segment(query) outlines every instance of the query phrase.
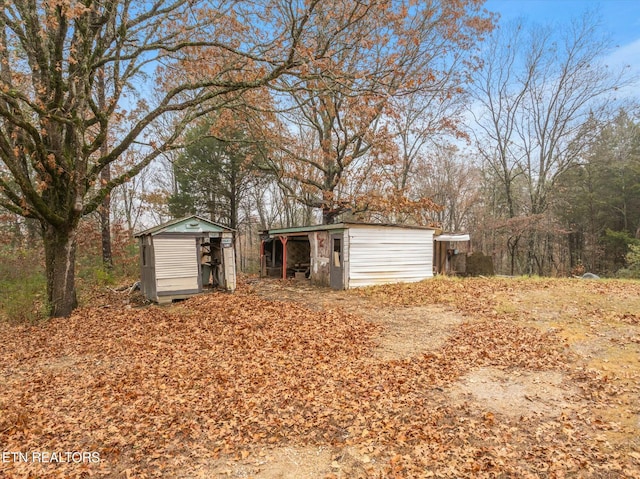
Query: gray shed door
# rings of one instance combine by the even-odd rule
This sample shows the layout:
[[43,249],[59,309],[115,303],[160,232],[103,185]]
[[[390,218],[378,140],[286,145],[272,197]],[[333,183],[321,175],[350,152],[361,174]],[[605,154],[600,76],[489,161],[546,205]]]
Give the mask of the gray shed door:
[[344,289],[344,257],[343,253],[344,249],[343,240],[344,236],[343,233],[329,235],[331,239],[330,268],[330,286],[334,289]]

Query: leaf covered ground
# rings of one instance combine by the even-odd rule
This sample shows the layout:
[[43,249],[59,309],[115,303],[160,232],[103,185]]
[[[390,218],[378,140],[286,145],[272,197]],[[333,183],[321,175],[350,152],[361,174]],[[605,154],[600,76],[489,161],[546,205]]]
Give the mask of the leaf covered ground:
[[[640,283],[613,281],[488,279],[438,279],[409,285],[394,285],[339,292],[271,281],[242,287],[236,294],[209,293],[166,308],[93,307],[78,310],[70,317],[35,326],[0,325],[0,443],[2,452],[59,452],[78,451],[98,453],[100,461],[21,461],[3,454],[0,474],[9,477],[425,477],[640,478]],[[438,341],[428,341],[431,330]]]

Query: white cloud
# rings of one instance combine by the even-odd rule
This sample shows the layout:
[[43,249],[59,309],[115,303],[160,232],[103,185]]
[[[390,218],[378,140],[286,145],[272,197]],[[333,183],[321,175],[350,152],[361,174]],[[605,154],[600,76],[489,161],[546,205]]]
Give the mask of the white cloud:
[[605,63],[612,67],[630,66],[633,71],[640,71],[640,38],[630,43],[619,47],[618,47],[609,55],[605,59]]
[[619,97],[633,97],[640,98],[640,38],[630,43],[618,47],[611,53],[603,59],[603,63],[607,65],[614,72],[624,68],[629,76],[634,82],[630,85],[626,86],[619,91]]

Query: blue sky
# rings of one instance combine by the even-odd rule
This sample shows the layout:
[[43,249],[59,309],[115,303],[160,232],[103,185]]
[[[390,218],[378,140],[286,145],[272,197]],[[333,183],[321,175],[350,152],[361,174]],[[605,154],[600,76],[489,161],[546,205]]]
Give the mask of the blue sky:
[[[609,56],[604,59],[605,63],[613,67],[629,66],[631,74],[640,78],[640,0],[488,0],[484,6],[489,10],[501,14],[500,22],[512,20],[521,17],[530,22],[545,24],[566,24],[575,18],[590,10],[596,12],[600,18],[602,33],[610,36],[614,46]],[[640,83],[628,89],[632,96],[640,96]]]
[[640,39],[640,0],[634,0],[495,0],[488,0],[485,5],[488,10],[500,13],[502,20],[510,20],[520,16],[539,23],[565,23],[589,10],[597,10],[601,16],[603,31],[607,32],[612,35],[613,40],[622,47]]

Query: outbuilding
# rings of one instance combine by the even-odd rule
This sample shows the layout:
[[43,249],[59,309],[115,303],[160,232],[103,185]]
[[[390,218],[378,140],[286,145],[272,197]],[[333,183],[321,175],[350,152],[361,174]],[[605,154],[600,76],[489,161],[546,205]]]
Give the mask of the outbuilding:
[[434,259],[435,273],[446,275],[466,275],[466,258],[471,252],[471,239],[469,234],[453,233],[442,233],[434,236],[435,244]]
[[416,282],[433,276],[433,243],[434,229],[427,227],[381,224],[343,222],[338,224],[275,229],[265,230],[261,236],[261,275],[284,278],[309,278],[313,284],[329,286],[334,289],[342,289],[379,284],[403,282]]
[[231,229],[197,216],[191,216],[174,220],[138,233],[140,248],[141,286],[143,294],[150,300],[160,303],[166,303],[202,292],[206,289],[219,287],[229,291],[234,291],[236,287],[236,275],[234,241],[234,233]]

